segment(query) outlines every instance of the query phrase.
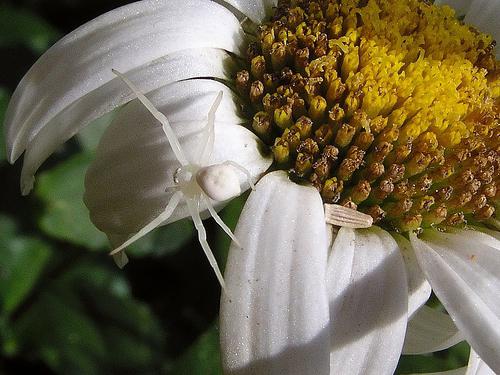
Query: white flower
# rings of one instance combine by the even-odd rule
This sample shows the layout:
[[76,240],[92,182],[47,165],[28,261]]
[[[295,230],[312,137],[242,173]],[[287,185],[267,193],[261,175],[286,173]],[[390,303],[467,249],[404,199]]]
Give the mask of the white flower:
[[[316,189],[291,182],[283,171],[265,175],[250,195],[241,216],[235,234],[241,246],[233,242],[225,273],[227,286],[221,300],[221,340],[225,372],[229,374],[392,374],[402,353],[423,353],[444,349],[466,338],[472,347],[468,374],[481,374],[489,370],[482,359],[495,371],[500,373],[500,261],[498,231],[487,232],[457,230],[446,233],[427,231],[419,238],[410,234],[410,240],[374,226],[367,229],[340,228],[333,236],[331,227],[326,225],[322,200]],[[203,130],[216,95],[222,90],[223,99],[216,112],[214,153],[205,165],[233,161],[244,167],[254,179],[264,173],[272,161],[262,153],[263,143],[243,125],[236,97],[227,85],[247,39],[239,20],[246,16],[257,24],[270,14],[274,1],[227,0],[228,8],[208,0],[146,0],[114,10],[80,27],[53,46],[27,73],[14,94],[5,119],[9,161],[13,162],[25,151],[21,185],[24,195],[31,190],[36,170],[57,147],[94,120],[136,97],[110,69],[122,71],[167,117],[189,161],[193,163],[203,146]],[[161,214],[174,194],[167,188],[175,182],[179,161],[159,124],[136,99],[121,109],[101,140],[94,163],[87,174],[85,200],[94,223],[107,234],[114,246],[120,245]],[[498,0],[477,0],[467,6],[461,1],[458,7],[466,12],[466,20],[498,36]],[[432,288],[449,312],[449,316],[424,307]],[[164,224],[192,214],[182,202]],[[247,176],[239,175],[241,189],[248,189]],[[206,204],[197,208],[206,214]],[[225,202],[216,202],[219,209]]]
[[[235,59],[228,53],[241,55],[244,42],[244,33],[236,16],[221,5],[205,0],[183,1],[142,1],[109,12],[82,26],[59,41],[44,54],[27,73],[17,88],[8,107],[5,121],[9,160],[13,162],[25,151],[20,185],[24,195],[32,189],[36,171],[46,158],[64,142],[92,121],[131,100],[136,96],[111,69],[121,71],[166,114],[189,161],[197,163],[204,140],[202,129],[206,124],[209,111],[218,93],[223,92],[222,102],[216,109],[214,151],[202,165],[217,164],[228,161],[236,163],[250,173],[251,180],[261,175],[272,162],[259,138],[241,125],[244,121],[240,116],[234,93],[222,81],[230,79]],[[166,187],[174,185],[174,174],[181,164],[169,145],[161,126],[137,100],[124,108],[114,120],[101,140],[95,160],[87,173],[85,200],[95,225],[107,234],[114,247],[118,246],[164,211],[174,192]],[[190,212],[185,201],[181,201],[166,223],[188,216]],[[238,177],[243,191],[249,187],[247,175],[240,173]],[[198,211],[206,212],[206,204],[202,201]],[[217,210],[224,206],[224,202],[216,202]],[[121,266],[127,260],[119,257],[117,261]]]
[[[330,245],[321,199],[314,188],[295,184],[282,172],[273,172],[263,177],[251,194],[242,212],[235,234],[241,243],[242,249],[233,245],[230,250],[225,276],[227,288],[221,302],[221,338],[224,365],[228,373],[305,374],[392,374],[402,351],[407,354],[419,354],[442,350],[466,339],[496,372],[499,367],[498,346],[500,342],[499,308],[500,264],[500,242],[494,236],[474,231],[458,231],[451,233],[426,233],[421,240],[412,236],[412,243],[397,234],[396,240],[387,232],[375,226],[369,229],[341,228]],[[460,329],[460,332],[448,315],[423,306],[430,295],[431,290],[426,278]]]

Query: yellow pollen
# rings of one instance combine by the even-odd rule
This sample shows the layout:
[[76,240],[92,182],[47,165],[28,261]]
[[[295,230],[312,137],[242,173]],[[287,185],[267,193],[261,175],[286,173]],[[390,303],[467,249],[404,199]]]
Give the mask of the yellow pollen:
[[499,201],[500,135],[500,65],[493,53],[495,40],[457,19],[454,10],[447,6],[436,6],[422,0],[286,0],[279,2],[272,19],[259,27],[257,40],[249,45],[247,68],[237,73],[234,84],[247,106],[251,128],[273,150],[276,166],[288,170],[293,178],[308,180],[316,187],[327,204],[336,204],[371,215],[375,223],[394,230],[407,231],[430,226],[447,226],[486,220],[493,216]]

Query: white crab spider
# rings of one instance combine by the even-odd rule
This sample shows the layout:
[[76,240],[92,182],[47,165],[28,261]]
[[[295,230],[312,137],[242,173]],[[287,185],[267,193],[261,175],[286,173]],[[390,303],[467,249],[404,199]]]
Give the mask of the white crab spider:
[[232,161],[228,161],[213,165],[206,165],[212,153],[215,135],[214,131],[215,113],[222,99],[223,91],[219,92],[208,113],[207,120],[203,136],[203,144],[195,165],[189,162],[166,116],[155,108],[153,104],[143,95],[133,83],[121,73],[113,69],[113,73],[117,75],[133,92],[150,113],[159,121],[177,160],[181,165],[176,171],[173,177],[173,184],[165,188],[175,190],[162,213],[152,220],[126,241],[110,253],[120,267],[128,261],[123,251],[128,246],[154,229],[171,216],[179,203],[184,199],[198,234],[198,238],[208,260],[213,269],[223,289],[224,287],[224,280],[206,238],[206,232],[199,213],[201,204],[206,205],[210,214],[217,223],[236,244],[240,246],[235,236],[222,220],[211,203],[210,199],[219,202],[238,196],[241,191],[236,169],[245,174],[252,189],[254,188],[250,173],[243,167]]

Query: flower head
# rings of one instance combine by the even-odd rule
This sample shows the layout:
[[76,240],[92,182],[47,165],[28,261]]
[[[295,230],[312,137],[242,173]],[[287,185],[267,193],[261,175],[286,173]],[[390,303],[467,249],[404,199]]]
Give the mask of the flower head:
[[[227,285],[221,300],[221,342],[226,373],[349,374],[391,374],[401,353],[421,353],[440,350],[465,339],[472,345],[470,368],[482,366],[482,360],[499,373],[500,315],[500,246],[495,212],[498,202],[500,76],[493,37],[461,22],[451,8],[416,0],[270,1],[146,0],[114,10],[86,24],[58,42],[30,69],[14,94],[6,118],[9,159],[14,161],[25,151],[21,183],[23,194],[31,190],[34,172],[58,146],[96,118],[124,104],[102,138],[94,162],[87,173],[85,199],[93,221],[119,249],[154,227],[190,215],[199,231],[199,239],[215,270],[200,218],[208,213],[218,220],[216,209],[266,171],[273,159],[273,171],[262,178],[247,201],[234,235],[231,248],[225,276]],[[498,1],[486,1],[488,12],[482,13],[474,2],[466,8],[465,22],[478,21],[496,36]],[[450,315],[424,307],[432,288]],[[204,153],[207,144],[213,144],[213,154]],[[113,75],[112,68],[124,73],[121,78]],[[241,173],[229,173],[228,164]]]
[[[232,247],[226,271],[228,289],[221,303],[221,337],[225,365],[230,373],[390,374],[395,370],[401,351],[414,354],[444,349],[465,338],[491,367],[498,371],[498,308],[499,240],[473,229],[494,224],[494,213],[498,203],[499,133],[499,64],[494,55],[494,39],[457,20],[452,9],[418,1],[348,1],[334,2],[282,1],[269,21],[259,27],[257,40],[249,45],[247,67],[234,78],[240,93],[246,97],[254,131],[272,148],[276,167],[288,172],[272,172],[261,180],[247,202],[235,232],[246,252]],[[456,329],[449,316],[424,307],[432,288],[460,330]],[[321,244],[332,229],[323,230],[325,220],[336,227],[330,245]],[[417,325],[431,337],[419,342],[414,338]],[[296,185],[308,181],[314,188]],[[324,306],[325,289],[329,308]],[[320,195],[325,207],[317,203]]]

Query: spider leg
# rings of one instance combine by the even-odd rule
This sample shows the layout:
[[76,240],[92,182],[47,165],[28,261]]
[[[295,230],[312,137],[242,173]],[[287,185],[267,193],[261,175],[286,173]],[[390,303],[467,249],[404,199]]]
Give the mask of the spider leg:
[[199,242],[202,247],[209,262],[214,271],[219,282],[223,290],[225,290],[225,283],[221,272],[218,266],[217,262],[209,245],[207,241],[206,232],[201,219],[198,209],[199,203],[199,199],[196,203],[194,198],[186,198],[186,202],[191,216],[196,229],[198,233]]
[[238,247],[242,248],[241,244],[239,242],[231,230],[224,222],[221,217],[220,217],[211,203],[206,197],[203,197],[204,201],[205,202],[210,213],[210,214],[216,222],[233,241]]
[[224,165],[228,165],[233,167],[245,174],[247,178],[247,182],[248,182],[252,190],[255,190],[255,186],[252,180],[252,177],[249,171],[244,167],[237,163],[233,161],[224,161],[226,162],[222,163]]
[[139,90],[126,76],[114,69],[111,71],[120,78],[133,92],[150,113],[161,123],[164,132],[175,155],[180,164],[184,166],[189,164],[189,163],[183,151],[179,141],[172,128],[166,116],[155,108],[155,107],[147,97],[139,91]]
[[116,255],[125,248],[145,235],[160,225],[164,221],[168,219],[172,214],[179,203],[183,193],[179,191],[173,194],[163,212],[147,224],[134,235],[121,245],[109,253],[113,256]]
[[219,91],[217,96],[208,113],[206,126],[204,127],[205,131],[204,132],[202,141],[203,147],[199,156],[198,161],[198,165],[205,165],[210,157],[213,150],[215,137],[215,115],[218,108],[222,100],[223,91]]

